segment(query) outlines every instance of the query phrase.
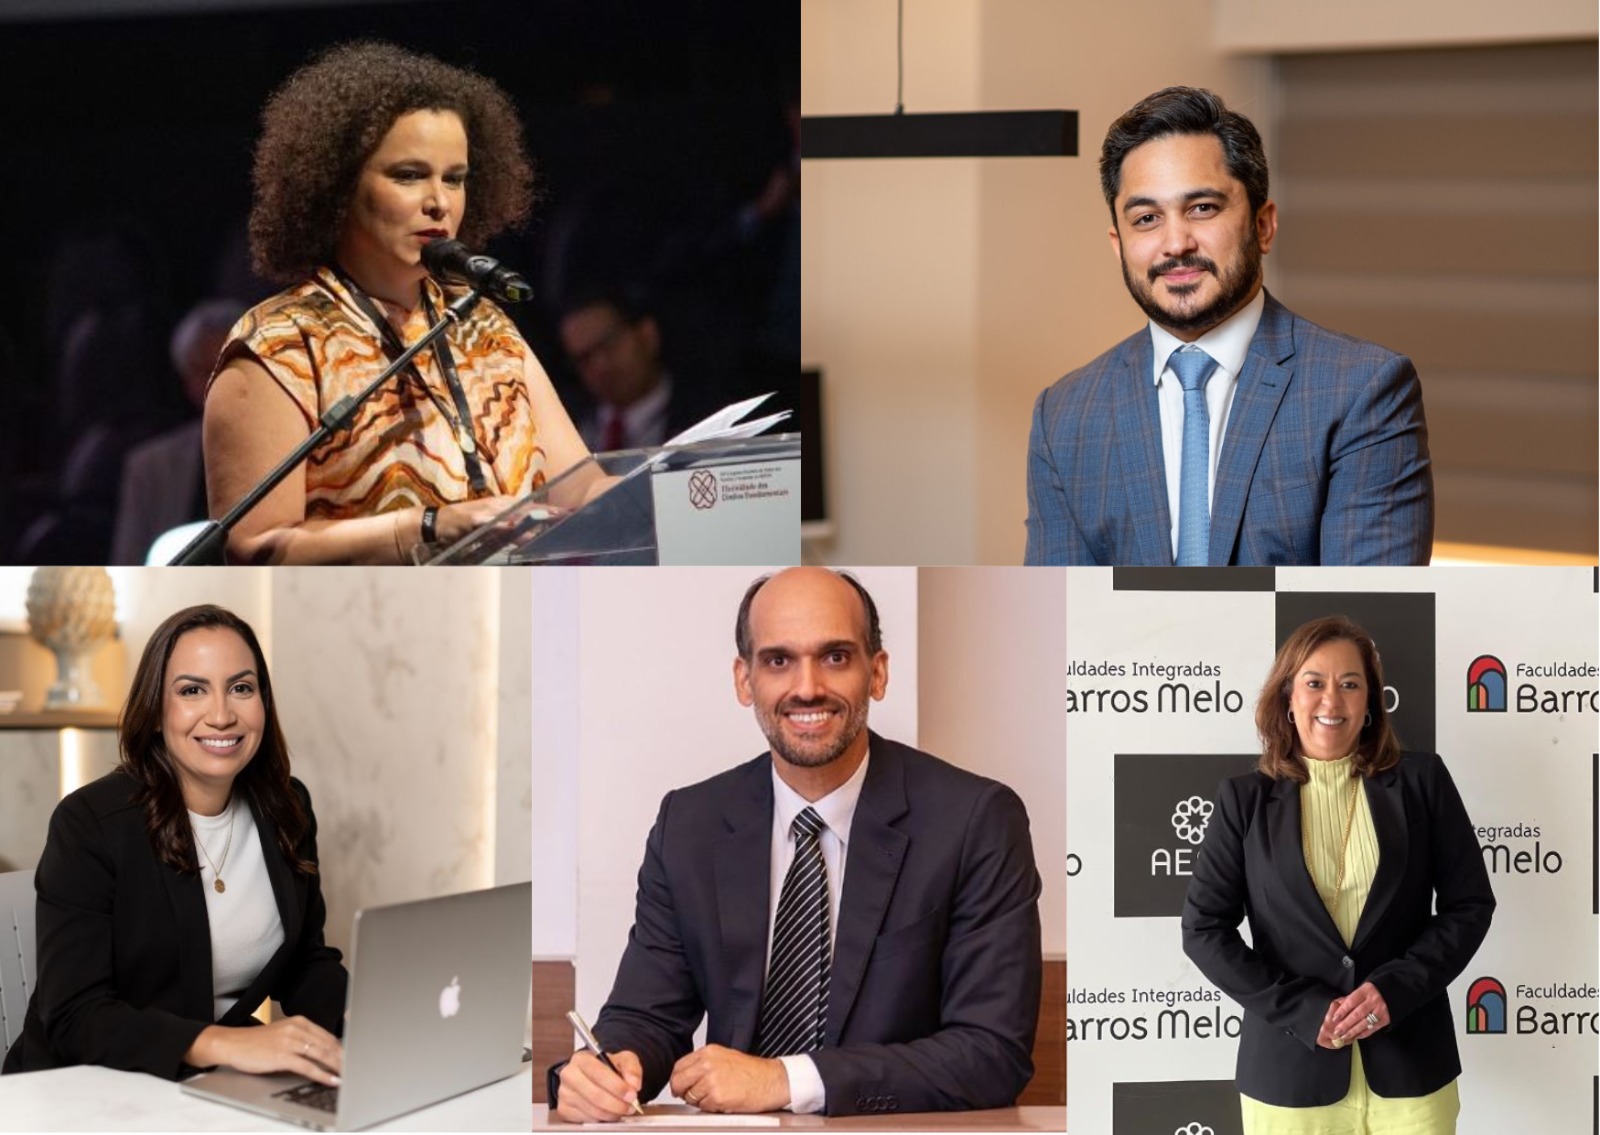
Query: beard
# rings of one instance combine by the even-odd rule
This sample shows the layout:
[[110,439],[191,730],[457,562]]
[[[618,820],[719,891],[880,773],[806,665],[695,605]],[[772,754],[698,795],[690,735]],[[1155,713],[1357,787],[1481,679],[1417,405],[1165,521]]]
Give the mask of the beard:
[[[868,708],[865,701],[854,704],[831,698],[812,703],[784,702],[772,714],[757,706],[758,724],[768,741],[773,752],[788,764],[803,768],[821,767],[838,760],[859,736],[866,725]],[[803,711],[809,709],[828,709],[837,712],[842,720],[841,728],[834,737],[792,738],[784,733],[784,714],[793,711]]]
[[[1226,271],[1219,271],[1214,261],[1198,254],[1165,260],[1148,269],[1146,282],[1136,282],[1124,257],[1120,259],[1123,277],[1130,294],[1151,321],[1175,333],[1204,332],[1219,324],[1241,307],[1250,296],[1261,276],[1261,250],[1254,225],[1248,229],[1238,257]],[[1198,269],[1208,272],[1218,279],[1219,292],[1211,302],[1187,311],[1181,309],[1174,311],[1160,305],[1155,298],[1155,282],[1161,275],[1180,268]],[[1181,302],[1197,292],[1204,281],[1200,280],[1168,291]]]

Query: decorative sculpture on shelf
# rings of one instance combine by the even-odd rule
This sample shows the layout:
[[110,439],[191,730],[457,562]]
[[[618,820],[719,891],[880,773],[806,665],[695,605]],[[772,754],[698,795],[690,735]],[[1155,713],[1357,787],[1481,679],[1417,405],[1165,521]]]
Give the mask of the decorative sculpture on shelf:
[[103,567],[37,567],[30,580],[26,603],[30,635],[56,655],[57,679],[47,692],[44,710],[94,708],[102,705],[102,696],[90,673],[90,662],[98,647],[115,636],[115,593],[112,579]]

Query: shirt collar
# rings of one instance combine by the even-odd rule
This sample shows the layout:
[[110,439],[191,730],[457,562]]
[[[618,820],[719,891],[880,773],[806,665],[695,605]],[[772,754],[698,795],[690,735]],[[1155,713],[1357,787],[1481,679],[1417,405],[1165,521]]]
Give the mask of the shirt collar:
[[660,417],[665,415],[671,395],[672,385],[670,375],[664,374],[654,388],[644,396],[625,408],[620,409],[608,404],[602,406],[601,426],[602,430],[612,416],[620,415],[627,436],[631,439],[639,438]]
[[808,806],[815,809],[823,821],[843,845],[847,846],[853,815],[859,800],[870,756],[870,751],[849,779],[833,791],[816,801],[807,801],[782,780],[777,771],[775,756],[772,772],[774,795],[774,829],[788,834],[795,818]]
[[[1264,285],[1244,307],[1194,341],[1192,345],[1201,349],[1215,361],[1221,369],[1236,378],[1241,372],[1251,343],[1263,314],[1266,295]],[[1186,344],[1164,328],[1151,321],[1149,327],[1152,342],[1154,382],[1158,387],[1172,352]]]

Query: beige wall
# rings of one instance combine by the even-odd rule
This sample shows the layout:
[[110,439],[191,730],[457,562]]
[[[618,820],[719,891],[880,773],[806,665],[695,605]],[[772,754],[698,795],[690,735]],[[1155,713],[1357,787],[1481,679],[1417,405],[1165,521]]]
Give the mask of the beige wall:
[[1066,658],[1066,572],[1018,568],[939,568],[919,571],[920,743],[925,750],[1011,786],[1026,803],[1038,869],[1044,884],[1040,902],[1043,952],[1048,956],[1066,955],[1066,723],[1062,695]]
[[[1134,35],[1145,16],[1108,2],[940,0],[906,7],[905,96],[907,111],[1064,108],[1080,111],[1080,158],[807,162],[803,184],[802,363],[825,368],[830,476],[838,536],[812,553],[834,563],[1020,563],[1024,540],[1026,443],[1032,402],[1042,388],[1135,330],[1143,318],[1126,293],[1105,235],[1109,220],[1099,189],[1095,155],[1107,124],[1141,96],[1172,82],[1208,86],[1259,121],[1269,117],[1268,66],[1213,50],[1208,5],[1161,4],[1161,33]],[[854,0],[801,0],[803,114],[878,113],[893,110],[895,86],[894,4],[866,5]]]
[[1528,0],[1513,4],[1500,0],[1349,0],[1331,4],[1321,0],[1215,0],[1215,44],[1233,50],[1282,52],[1411,46],[1434,46],[1588,38],[1600,31],[1600,11],[1593,0]]

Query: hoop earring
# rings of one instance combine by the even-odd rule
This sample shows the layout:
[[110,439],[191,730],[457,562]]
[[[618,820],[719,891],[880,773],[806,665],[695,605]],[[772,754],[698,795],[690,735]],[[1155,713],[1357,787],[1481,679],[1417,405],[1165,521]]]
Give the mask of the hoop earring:
[[1294,724],[1295,720],[1294,715],[1292,709],[1287,712],[1287,718],[1290,724]]
[[1365,716],[1363,728],[1370,728],[1372,724],[1372,716],[1369,711]]

